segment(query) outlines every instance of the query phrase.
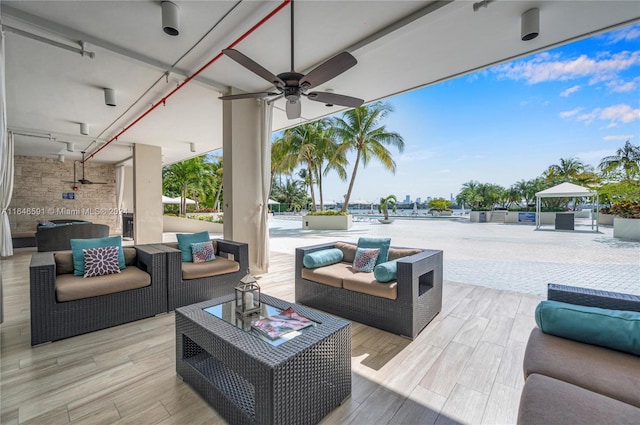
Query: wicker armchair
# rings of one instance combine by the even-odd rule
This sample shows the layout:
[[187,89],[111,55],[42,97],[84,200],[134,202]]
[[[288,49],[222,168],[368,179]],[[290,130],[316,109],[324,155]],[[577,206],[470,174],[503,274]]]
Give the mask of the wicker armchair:
[[70,337],[118,325],[167,312],[166,271],[164,252],[149,246],[136,246],[135,264],[127,267],[137,267],[150,275],[151,284],[145,287],[70,301],[58,302],[56,292],[56,263],[53,252],[34,253],[30,265],[31,344],[35,345]]
[[[46,252],[67,250],[71,249],[70,239],[79,239],[100,238],[109,236],[109,226],[104,224],[85,223],[87,224],[71,224],[57,227],[49,228],[38,226],[35,235],[36,244],[38,252]],[[72,223],[75,221],[69,220],[55,220],[54,223]]]
[[295,302],[301,304],[413,339],[417,336],[440,311],[442,306],[443,252],[439,250],[424,250],[417,254],[401,258],[397,265],[397,299],[390,299],[315,282],[302,277],[304,254],[335,247],[335,242],[296,249],[295,270]]
[[168,311],[172,311],[179,307],[196,303],[234,293],[234,289],[245,275],[249,272],[248,255],[248,244],[220,239],[216,239],[216,257],[223,259],[233,259],[238,265],[238,271],[211,276],[189,279],[183,278],[183,272],[181,252],[176,248],[176,244],[158,244],[150,245],[166,253]]

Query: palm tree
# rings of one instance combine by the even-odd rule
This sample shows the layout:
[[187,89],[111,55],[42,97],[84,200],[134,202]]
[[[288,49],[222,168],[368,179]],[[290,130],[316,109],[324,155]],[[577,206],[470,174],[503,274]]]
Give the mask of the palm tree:
[[328,175],[331,171],[336,172],[342,181],[346,181],[347,177],[346,166],[348,162],[344,154],[335,138],[332,126],[332,120],[325,119],[319,121],[319,131],[316,143],[316,180],[318,187],[318,191],[320,199],[320,209],[324,210],[323,183],[323,176]]
[[630,181],[638,177],[640,173],[640,146],[631,145],[630,140],[627,140],[624,146],[616,151],[616,155],[609,156],[602,159],[598,167],[604,174],[612,174],[617,171],[622,170],[624,174],[624,180]]
[[556,184],[562,182],[578,182],[578,176],[585,171],[585,165],[578,158],[565,158],[567,159],[560,158],[560,164],[552,164],[545,172],[545,177]]
[[207,189],[206,186],[211,185],[213,181],[211,172],[205,162],[205,156],[200,156],[167,166],[163,168],[163,191],[175,193],[179,193],[181,198],[180,213],[182,215],[186,214],[186,203],[187,193],[193,191],[204,194]]
[[376,159],[388,170],[395,174],[396,164],[385,145],[391,145],[397,148],[400,153],[404,151],[404,140],[398,133],[387,131],[386,127],[380,123],[393,111],[391,105],[381,102],[377,102],[370,105],[359,107],[348,111],[334,121],[336,135],[341,142],[340,153],[345,155],[347,151],[356,150],[356,157],[347,193],[341,210],[346,213],[360,162],[365,168],[372,159]]
[[389,196],[381,198],[379,204],[378,208],[378,212],[383,213],[385,220],[389,220],[388,209],[391,208],[393,212],[396,212],[396,207],[397,199],[394,194]]

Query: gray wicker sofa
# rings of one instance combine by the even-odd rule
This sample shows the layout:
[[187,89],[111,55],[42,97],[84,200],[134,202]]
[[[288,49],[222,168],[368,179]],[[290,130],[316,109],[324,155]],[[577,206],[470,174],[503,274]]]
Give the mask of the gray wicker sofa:
[[80,276],[73,276],[73,263],[71,251],[46,252],[33,254],[30,266],[31,345],[36,345],[82,334],[114,326],[167,312],[167,294],[165,252],[147,245],[123,248],[127,267],[119,273],[105,276],[86,278]]
[[54,227],[45,227],[38,225],[35,235],[36,244],[38,252],[43,252],[71,250],[70,239],[84,239],[105,237],[109,236],[109,225],[91,223],[80,220],[52,220],[51,222],[60,226]]
[[[373,273],[354,273],[351,269],[355,248],[345,247],[349,243],[341,242],[333,242],[296,249],[295,270],[295,302],[352,320],[413,339],[417,336],[440,311],[442,304],[443,252],[439,250],[427,250],[393,247],[389,251],[389,259],[399,258],[397,265],[397,281],[385,283],[377,282]],[[344,250],[343,262],[313,269],[305,269],[303,262],[305,254],[337,247]]]
[[214,249],[216,258],[212,261],[205,263],[183,263],[177,243],[153,244],[152,246],[166,253],[168,311],[172,311],[179,307],[196,303],[234,293],[234,289],[249,271],[248,254],[248,244],[220,239],[213,239]]
[[[527,344],[524,360],[525,383],[520,400],[518,425],[541,424],[640,424],[640,356],[545,333],[534,327]],[[629,295],[562,285],[550,284],[548,288],[548,299],[576,305],[608,309],[640,312],[640,296]]]

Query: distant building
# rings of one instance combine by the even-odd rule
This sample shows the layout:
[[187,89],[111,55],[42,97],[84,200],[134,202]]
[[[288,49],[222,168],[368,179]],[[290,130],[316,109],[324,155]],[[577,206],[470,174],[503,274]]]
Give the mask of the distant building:
[[422,202],[421,197],[417,197],[416,200],[417,203],[421,203]]
[[410,203],[411,202],[410,197],[410,195],[406,195],[405,198],[404,202],[406,203]]

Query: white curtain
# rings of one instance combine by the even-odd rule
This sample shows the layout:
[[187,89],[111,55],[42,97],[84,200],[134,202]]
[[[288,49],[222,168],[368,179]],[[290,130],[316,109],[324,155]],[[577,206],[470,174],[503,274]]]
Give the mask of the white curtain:
[[257,264],[258,268],[257,273],[267,273],[269,265],[269,240],[268,217],[268,203],[270,191],[271,171],[271,137],[273,104],[263,99],[260,103],[260,159],[261,175],[260,210],[258,228]]
[[12,197],[14,177],[14,153],[13,134],[7,134],[6,108],[5,63],[4,33],[0,27],[0,256],[13,256],[13,250],[11,233],[7,211]]
[[116,167],[116,202],[117,208],[119,212],[117,215],[117,227],[123,232],[122,224],[122,216],[121,212],[123,209],[124,185],[125,185],[125,165],[120,165]]

